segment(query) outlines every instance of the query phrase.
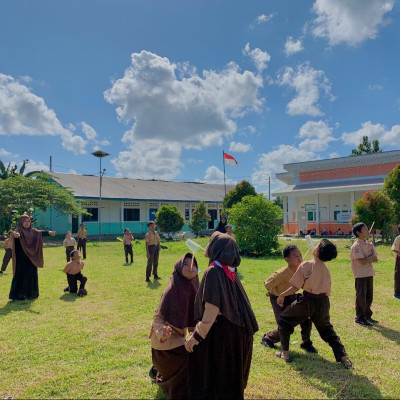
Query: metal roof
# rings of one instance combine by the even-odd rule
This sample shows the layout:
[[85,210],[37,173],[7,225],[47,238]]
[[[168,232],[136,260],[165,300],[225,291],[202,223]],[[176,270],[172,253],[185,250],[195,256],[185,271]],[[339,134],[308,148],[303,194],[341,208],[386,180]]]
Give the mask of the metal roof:
[[[107,177],[102,177],[102,198],[112,200],[173,201],[178,201],[197,202],[203,200],[207,202],[222,202],[225,195],[224,185],[214,184],[208,184],[193,182],[180,182],[153,180],[147,180]],[[80,175],[51,172],[50,174],[62,187],[69,188],[73,192],[75,197],[82,198],[99,198],[99,176],[89,175]],[[232,185],[226,185],[227,193],[235,187]]]
[[273,195],[283,195],[291,193],[299,193],[303,192],[308,193],[315,193],[336,191],[369,190],[377,190],[381,189],[384,183],[384,177],[378,177],[374,178],[362,179],[354,180],[354,179],[343,181],[314,182],[313,183],[301,184],[286,187],[279,191],[273,193]]

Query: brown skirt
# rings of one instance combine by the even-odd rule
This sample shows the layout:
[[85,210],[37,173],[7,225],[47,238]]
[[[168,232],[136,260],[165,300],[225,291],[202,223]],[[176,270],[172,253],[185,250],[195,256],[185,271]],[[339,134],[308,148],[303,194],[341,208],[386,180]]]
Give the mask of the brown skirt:
[[186,399],[189,397],[187,367],[188,369],[188,353],[183,345],[182,346],[169,350],[157,350],[152,348],[152,360],[154,365],[158,372],[156,379],[156,383],[161,387],[168,399]]
[[248,334],[244,328],[234,325],[222,316],[219,316],[211,328],[205,340],[194,347],[194,351],[189,356],[189,365],[190,399],[244,399],[244,390],[247,385],[252,355],[253,345],[253,336]]

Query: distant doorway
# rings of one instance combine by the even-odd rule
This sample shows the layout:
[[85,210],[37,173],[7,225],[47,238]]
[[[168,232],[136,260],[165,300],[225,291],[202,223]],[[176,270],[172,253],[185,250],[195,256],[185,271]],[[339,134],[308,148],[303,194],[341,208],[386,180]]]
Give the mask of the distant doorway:
[[156,217],[156,212],[157,214],[158,209],[154,208],[150,208],[149,211],[149,221],[155,221]]
[[70,233],[74,234],[78,232],[79,223],[78,218],[79,217],[72,217],[72,232]]
[[214,229],[215,220],[217,220],[217,209],[209,209],[208,212],[211,218],[211,219],[208,224],[208,229]]

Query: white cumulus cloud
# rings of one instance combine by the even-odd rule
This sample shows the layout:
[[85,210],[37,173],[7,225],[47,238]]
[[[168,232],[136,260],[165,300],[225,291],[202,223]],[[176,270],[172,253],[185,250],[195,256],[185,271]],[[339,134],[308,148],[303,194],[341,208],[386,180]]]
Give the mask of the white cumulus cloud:
[[[214,166],[209,166],[205,172],[204,180],[201,182],[212,184],[224,184],[224,173],[218,167]],[[233,185],[237,184],[237,181],[231,179],[226,176],[225,179],[226,184]]]
[[296,40],[293,40],[292,36],[289,36],[285,44],[285,54],[288,56],[299,52],[303,50],[302,39],[300,38],[295,41]]
[[[263,78],[249,71],[241,72],[237,64],[231,62],[221,72],[204,70],[200,76],[188,63],[176,64],[165,58],[147,51],[142,51],[131,55],[132,64],[125,70],[124,76],[112,83],[112,87],[103,93],[106,101],[117,106],[116,110],[118,118],[126,123],[133,123],[121,139],[129,148],[112,161],[120,175],[135,177],[147,177],[158,178],[160,174],[166,179],[171,179],[177,175],[182,167],[180,160],[182,148],[193,148],[200,149],[205,146],[221,145],[224,136],[231,136],[236,130],[235,119],[243,116],[250,112],[260,112],[265,99],[259,98],[259,91],[263,85]],[[153,165],[154,153],[162,160],[160,167]]]
[[85,153],[84,147],[86,143],[83,138],[73,135],[71,131],[63,127],[61,123],[58,119],[54,110],[48,108],[43,98],[36,95],[26,86],[10,76],[0,73],[0,135],[25,135],[40,136],[45,135],[60,136],[64,148],[78,154]]
[[328,126],[325,122],[321,121],[309,121],[300,128],[298,137],[304,139],[299,145],[299,149],[314,152],[320,152],[324,151],[329,147],[329,143],[338,139],[332,136],[332,128]]
[[316,0],[313,7],[316,17],[313,23],[313,32],[314,36],[326,39],[330,45],[336,45],[343,43],[353,46],[357,45],[368,39],[374,39],[377,37],[379,28],[388,23],[385,19],[385,15],[393,9],[394,4],[394,0]]
[[329,80],[326,76],[324,71],[313,69],[307,61],[296,68],[286,67],[282,73],[278,74],[277,81],[277,85],[286,86],[296,91],[296,97],[287,104],[287,113],[290,115],[299,115],[304,114],[314,116],[320,116],[324,114],[320,109],[318,102],[322,91],[331,101],[335,100],[331,93],[331,85]]
[[242,143],[238,142],[235,142],[231,141],[229,147],[229,151],[234,152],[247,152],[251,150],[252,150],[252,146],[249,144]]
[[262,49],[256,48],[252,50],[250,49],[250,45],[248,42],[242,52],[245,55],[249,56],[253,61],[259,73],[260,73],[265,69],[267,68],[267,63],[271,60],[271,56],[265,51],[260,50]]

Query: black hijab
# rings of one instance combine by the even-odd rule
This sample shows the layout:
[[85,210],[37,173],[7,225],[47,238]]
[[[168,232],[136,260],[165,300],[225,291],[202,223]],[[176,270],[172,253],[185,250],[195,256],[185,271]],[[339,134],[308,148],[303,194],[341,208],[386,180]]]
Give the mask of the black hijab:
[[163,293],[159,306],[159,311],[168,323],[177,328],[181,329],[195,326],[193,314],[194,300],[199,287],[199,280],[198,276],[190,280],[186,278],[182,275],[182,269],[185,264],[190,266],[193,257],[193,264],[198,269],[197,260],[191,253],[187,253],[184,257],[182,257],[176,262],[172,276]]
[[[216,228],[215,231],[216,232],[226,233],[226,231],[227,219],[225,217],[222,217],[219,222],[219,223]],[[223,224],[222,219],[223,218],[225,219],[225,221]]]
[[231,281],[227,276],[222,268],[218,266],[210,266],[205,272],[195,299],[194,312],[195,321],[201,320],[204,313],[205,303],[207,302],[218,307],[222,315],[233,324],[245,328],[248,334],[251,335],[258,331],[258,325],[254,313],[251,308],[250,302],[239,279],[236,269],[240,264],[241,260],[239,254],[239,249],[236,242],[230,235],[214,232],[210,239],[208,247],[208,254],[210,258],[210,264],[213,260],[235,268],[235,280]]

